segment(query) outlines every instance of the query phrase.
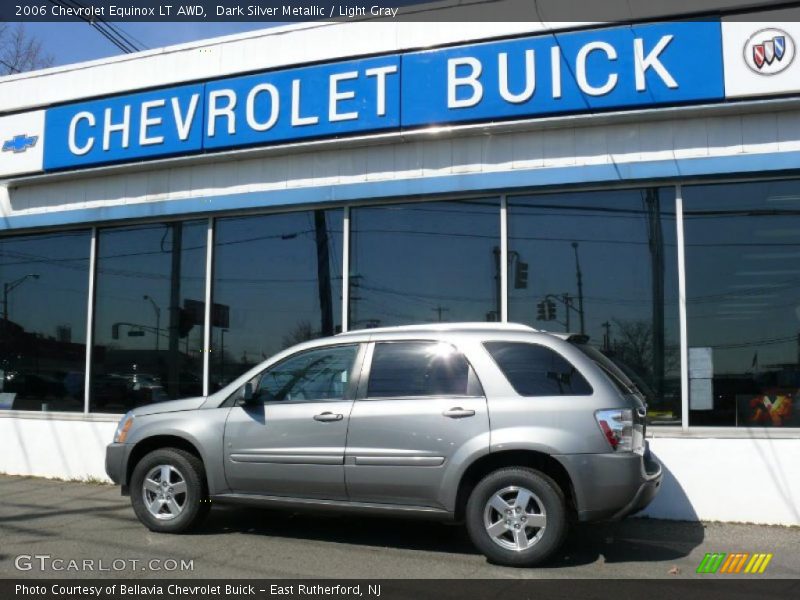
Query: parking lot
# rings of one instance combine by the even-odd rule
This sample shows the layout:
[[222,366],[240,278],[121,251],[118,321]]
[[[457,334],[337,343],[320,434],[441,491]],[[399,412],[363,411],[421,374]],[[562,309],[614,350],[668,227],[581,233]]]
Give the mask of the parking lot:
[[[335,578],[672,578],[701,577],[694,572],[706,552],[767,552],[775,554],[764,575],[755,577],[800,577],[800,529],[733,524],[673,522],[631,518],[623,523],[578,527],[556,560],[539,569],[514,569],[495,566],[475,551],[461,527],[446,524],[378,518],[307,515],[282,511],[216,507],[201,529],[190,535],[151,534],[135,519],[127,498],[120,497],[118,488],[107,485],[56,481],[23,477],[0,476],[0,577],[70,577]],[[22,572],[15,565],[30,569]]]

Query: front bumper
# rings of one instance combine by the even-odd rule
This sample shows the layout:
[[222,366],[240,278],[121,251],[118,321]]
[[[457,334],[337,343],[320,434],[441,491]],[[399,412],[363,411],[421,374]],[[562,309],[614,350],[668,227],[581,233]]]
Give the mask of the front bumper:
[[586,522],[621,519],[645,508],[653,499],[660,489],[663,475],[661,465],[652,455],[646,443],[644,455],[629,453],[572,455],[560,455],[556,457],[566,469],[573,483],[578,520]]
[[127,494],[127,486],[126,475],[128,452],[128,448],[126,444],[111,443],[106,447],[105,469],[108,476],[115,484],[122,484],[122,494]]

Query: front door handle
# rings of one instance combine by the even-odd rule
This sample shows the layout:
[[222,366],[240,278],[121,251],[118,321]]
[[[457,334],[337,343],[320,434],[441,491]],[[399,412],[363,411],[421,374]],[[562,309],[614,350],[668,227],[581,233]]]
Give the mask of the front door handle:
[[447,417],[452,418],[460,418],[471,417],[475,415],[475,410],[468,409],[464,409],[460,407],[456,407],[445,411],[442,414]]
[[343,419],[343,414],[334,413],[327,411],[320,414],[314,415],[314,420],[322,422],[330,422],[339,421]]

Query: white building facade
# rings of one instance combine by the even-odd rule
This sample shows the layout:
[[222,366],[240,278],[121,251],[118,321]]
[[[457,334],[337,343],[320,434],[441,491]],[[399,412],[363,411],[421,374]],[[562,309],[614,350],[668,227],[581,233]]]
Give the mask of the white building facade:
[[800,25],[781,12],[762,12],[746,18],[626,24],[464,23],[324,23],[287,27],[0,79],[0,280],[4,285],[0,378],[0,472],[66,478],[104,477],[104,450],[122,413],[139,404],[213,392],[253,365],[296,341],[358,328],[431,321],[516,321],[547,330],[580,332],[625,367],[650,398],[650,446],[667,470],[662,491],[646,513],[654,517],[800,525],[800,73]]

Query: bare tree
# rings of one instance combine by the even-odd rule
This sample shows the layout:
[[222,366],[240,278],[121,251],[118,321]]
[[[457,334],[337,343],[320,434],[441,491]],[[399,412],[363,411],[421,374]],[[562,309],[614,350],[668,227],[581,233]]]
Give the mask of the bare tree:
[[49,67],[53,64],[54,58],[43,50],[41,41],[34,36],[29,35],[23,24],[13,24],[0,22],[0,76]]

